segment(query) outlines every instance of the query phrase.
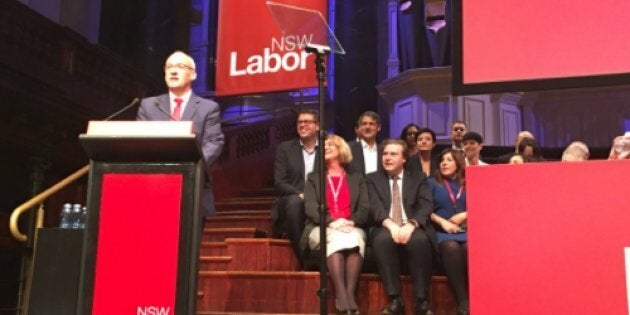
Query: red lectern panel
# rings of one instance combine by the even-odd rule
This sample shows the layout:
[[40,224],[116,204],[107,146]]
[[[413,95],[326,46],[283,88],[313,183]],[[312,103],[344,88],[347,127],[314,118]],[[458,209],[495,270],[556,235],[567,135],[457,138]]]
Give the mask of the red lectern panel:
[[624,247],[630,247],[630,180],[630,161],[590,161],[581,163],[545,163],[467,168],[467,178],[469,221],[469,256],[471,313],[487,315],[500,314],[628,314],[625,272]]
[[172,315],[175,308],[176,288],[178,265],[178,249],[180,236],[180,211],[181,207],[183,178],[182,174],[103,174],[101,204],[96,261],[92,314],[98,315],[125,314],[144,314],[148,310],[156,310]]

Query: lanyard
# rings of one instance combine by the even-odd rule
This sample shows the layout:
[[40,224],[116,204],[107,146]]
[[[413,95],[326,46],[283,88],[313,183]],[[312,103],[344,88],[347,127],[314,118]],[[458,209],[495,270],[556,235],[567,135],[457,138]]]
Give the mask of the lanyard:
[[456,197],[453,193],[448,180],[444,180],[444,183],[445,185],[454,208],[457,209],[456,202],[461,196],[463,190],[463,186],[460,185]]
[[329,186],[333,195],[334,207],[335,212],[339,210],[338,204],[338,200],[345,175],[345,173],[341,173],[343,174],[340,176],[338,184],[336,188],[334,186],[330,175],[327,176],[327,181],[328,179]]

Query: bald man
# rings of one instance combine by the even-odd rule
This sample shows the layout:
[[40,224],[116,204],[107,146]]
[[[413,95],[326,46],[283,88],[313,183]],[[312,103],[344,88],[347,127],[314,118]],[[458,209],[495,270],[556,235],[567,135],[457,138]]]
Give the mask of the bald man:
[[191,87],[192,81],[196,79],[195,62],[190,56],[183,52],[177,50],[167,58],[164,67],[166,84],[168,88],[168,93],[143,99],[137,114],[137,120],[160,121],[192,121],[197,143],[200,147],[203,157],[207,176],[204,182],[202,206],[202,212],[205,217],[212,216],[215,212],[211,181],[211,165],[220,155],[224,142],[224,136],[222,132],[220,122],[221,118],[219,105],[215,102],[201,97],[194,94]]

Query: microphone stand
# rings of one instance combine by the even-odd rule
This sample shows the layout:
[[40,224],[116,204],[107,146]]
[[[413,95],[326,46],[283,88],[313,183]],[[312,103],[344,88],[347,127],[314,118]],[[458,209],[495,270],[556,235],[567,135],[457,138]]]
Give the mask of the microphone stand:
[[324,113],[325,97],[324,84],[326,80],[325,60],[324,57],[330,53],[330,48],[326,46],[308,44],[305,48],[306,52],[311,53],[315,55],[316,75],[318,82],[319,104],[319,113],[320,129],[318,137],[319,144],[317,153],[319,157],[318,161],[320,170],[319,175],[319,206],[320,220],[319,224],[320,228],[320,287],[318,291],[318,295],[320,300],[320,314],[324,315],[328,313],[327,298],[328,294],[327,285],[327,267],[326,263],[327,241],[326,234],[327,230],[326,217],[327,207],[326,200],[325,185],[326,167],[325,169],[324,155],[325,127],[325,117]]
[[132,102],[123,108],[107,117],[108,118],[103,119],[103,121],[108,121],[116,117],[122,113],[126,111],[135,105],[140,101],[137,97],[133,99]]

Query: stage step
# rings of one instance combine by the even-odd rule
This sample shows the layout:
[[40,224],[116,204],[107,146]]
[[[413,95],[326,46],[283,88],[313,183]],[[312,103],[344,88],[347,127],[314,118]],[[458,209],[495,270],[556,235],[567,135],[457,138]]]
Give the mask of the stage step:
[[255,228],[204,228],[202,238],[202,242],[218,242],[223,241],[227,238],[258,238],[267,237],[266,233]]
[[[221,255],[214,255],[202,256],[200,259],[200,271],[224,270],[233,271],[295,271],[299,269],[299,264],[292,251],[291,245],[288,240],[268,238],[229,238],[225,240],[226,247],[225,254]],[[221,267],[225,267],[222,269],[217,269]]]
[[[257,272],[235,271],[205,271],[199,273],[199,289],[213,294],[206,294],[199,301],[198,312],[233,312],[241,314],[248,313],[271,313],[275,314],[319,313],[319,299],[316,293],[319,288],[319,272]],[[380,280],[376,274],[362,274],[357,291],[357,300],[362,314],[378,314],[388,301]],[[431,285],[431,303],[436,315],[448,315],[455,314],[456,303],[448,286],[446,276],[434,276]],[[404,276],[402,281],[403,287],[403,297],[407,308],[407,314],[412,314],[414,304],[409,276]],[[334,294],[329,278],[327,284],[330,293],[328,297],[328,312],[334,312]]]
[[236,197],[228,199],[227,201],[231,201],[238,202],[236,201],[255,202],[253,201],[262,202],[275,202],[276,198],[275,196],[259,196],[253,197],[255,196],[252,196],[248,197]]
[[270,210],[272,207],[274,202],[274,198],[236,198],[230,199],[224,201],[216,202],[215,205],[217,212],[223,211],[236,210]]
[[228,266],[233,260],[231,256],[207,256],[203,257],[200,257],[199,262],[199,270],[206,271],[223,271],[228,270]]
[[204,228],[225,228],[232,227],[251,228],[255,228],[267,234],[267,235],[271,235],[271,215],[249,215],[245,216],[239,215],[233,215],[231,216],[219,216],[205,219]]
[[276,313],[258,312],[254,313],[248,312],[218,312],[210,311],[208,312],[197,312],[197,315],[319,315],[319,311],[318,313]]
[[[229,216],[271,216],[271,210],[267,209],[269,210],[238,210],[220,211],[216,213],[217,218],[218,217]],[[213,219],[211,218],[206,218],[206,220]]]
[[270,187],[269,188],[251,189],[242,190],[239,194],[242,197],[275,197],[276,195],[276,191],[274,188]]
[[203,242],[201,243],[200,254],[201,257],[206,256],[226,256],[227,254],[227,245],[228,244],[223,241],[211,241],[207,242]]

